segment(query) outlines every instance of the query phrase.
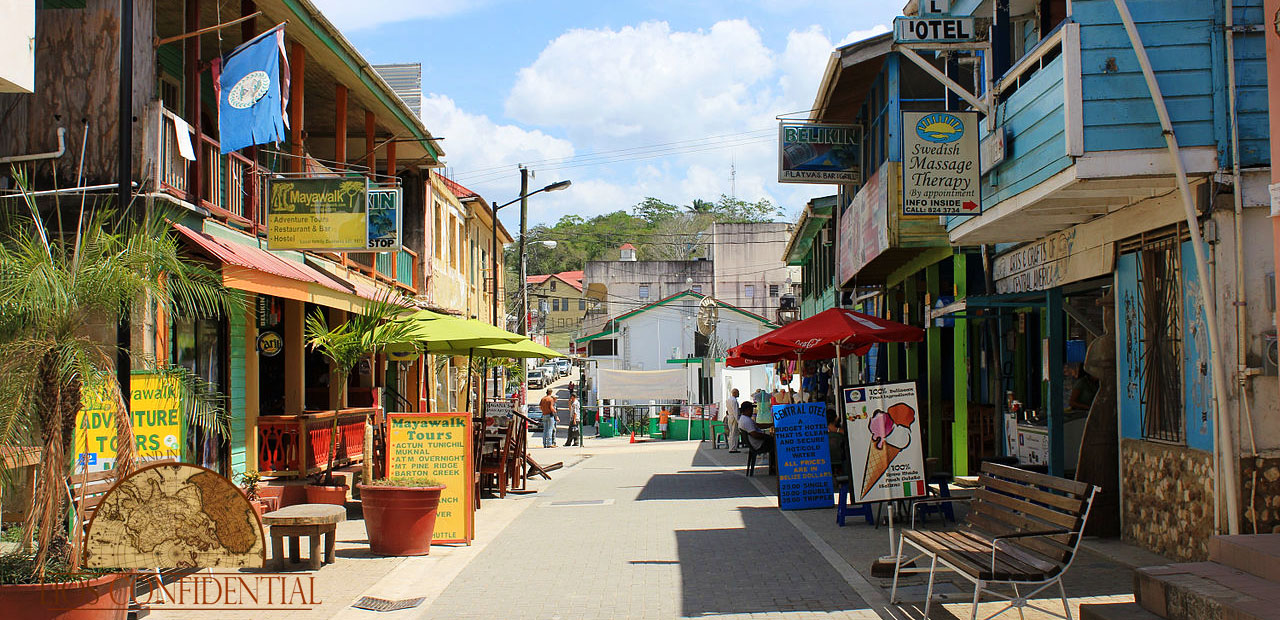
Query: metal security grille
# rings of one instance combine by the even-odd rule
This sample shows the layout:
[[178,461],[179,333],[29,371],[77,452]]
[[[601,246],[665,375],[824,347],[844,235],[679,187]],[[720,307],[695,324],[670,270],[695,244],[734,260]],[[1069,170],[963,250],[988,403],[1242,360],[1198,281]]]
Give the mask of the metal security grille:
[[396,611],[416,607],[424,601],[426,597],[419,597],[407,599],[392,600],[366,596],[360,598],[357,602],[353,603],[351,607],[381,612]]
[[1185,440],[1185,422],[1182,409],[1182,284],[1181,245],[1187,235],[1185,227],[1177,226],[1145,235],[1136,243],[1124,244],[1137,250],[1138,266],[1138,303],[1143,326],[1142,351],[1140,359],[1142,432],[1144,438],[1179,443]]

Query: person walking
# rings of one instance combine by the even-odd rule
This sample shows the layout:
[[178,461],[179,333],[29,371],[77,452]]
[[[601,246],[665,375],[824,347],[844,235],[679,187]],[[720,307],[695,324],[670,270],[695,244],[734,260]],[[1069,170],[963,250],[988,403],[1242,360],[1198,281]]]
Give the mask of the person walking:
[[581,407],[576,395],[571,391],[569,398],[569,412],[570,420],[567,437],[566,446],[582,446],[581,421]]
[[740,406],[739,399],[739,390],[735,388],[731,390],[731,395],[726,403],[724,419],[726,426],[726,441],[730,453],[738,453],[739,427],[738,419]]
[[541,399],[539,404],[543,419],[543,447],[555,447],[556,429],[557,424],[556,411],[556,399],[551,388],[547,388],[545,396]]

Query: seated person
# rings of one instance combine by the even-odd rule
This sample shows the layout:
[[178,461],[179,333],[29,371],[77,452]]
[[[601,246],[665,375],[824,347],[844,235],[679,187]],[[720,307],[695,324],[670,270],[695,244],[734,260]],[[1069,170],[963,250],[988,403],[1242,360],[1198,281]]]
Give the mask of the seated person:
[[847,439],[844,434],[839,414],[834,407],[827,407],[827,414],[829,456],[833,480],[850,475],[849,462],[850,458],[847,446]]
[[765,432],[758,427],[753,415],[755,408],[754,402],[743,402],[740,406],[740,413],[738,422],[740,431],[747,433],[749,441],[754,451],[767,451],[773,442],[773,436]]

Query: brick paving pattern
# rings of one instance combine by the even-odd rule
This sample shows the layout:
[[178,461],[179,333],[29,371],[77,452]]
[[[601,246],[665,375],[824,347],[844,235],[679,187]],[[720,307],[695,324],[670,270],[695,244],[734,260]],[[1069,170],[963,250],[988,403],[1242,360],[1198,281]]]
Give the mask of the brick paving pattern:
[[[665,618],[686,617],[877,618],[838,574],[775,508],[775,499],[764,497],[739,473],[704,466],[713,464],[696,454],[696,442],[636,446],[634,450],[605,452],[589,459],[559,481],[466,568],[423,614],[424,618]],[[594,500],[614,500],[610,503],[589,504]]]

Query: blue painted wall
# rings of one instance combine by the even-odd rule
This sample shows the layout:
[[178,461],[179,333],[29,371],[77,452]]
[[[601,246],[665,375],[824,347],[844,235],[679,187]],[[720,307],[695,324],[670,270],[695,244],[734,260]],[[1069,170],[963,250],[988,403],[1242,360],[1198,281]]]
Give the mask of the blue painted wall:
[[[1182,244],[1182,338],[1181,349],[1183,408],[1185,424],[1185,442],[1187,447],[1211,452],[1214,444],[1214,428],[1212,416],[1213,398],[1211,379],[1207,357],[1208,347],[1202,288],[1196,273],[1192,248],[1189,241]],[[1117,392],[1122,438],[1143,439],[1141,398],[1143,382],[1144,346],[1143,314],[1138,291],[1138,254],[1121,254],[1116,260],[1115,289],[1117,308]]]
[[[1269,165],[1268,104],[1266,89],[1267,71],[1266,72],[1264,32],[1235,35],[1235,46],[1237,97],[1237,111],[1240,129],[1240,151],[1242,166]],[[1264,25],[1266,21],[1262,13],[1262,0],[1235,0],[1234,18],[1237,25]]]
[[1208,325],[1204,310],[1204,289],[1195,268],[1194,249],[1190,240],[1182,244],[1181,252],[1183,291],[1182,326],[1182,344],[1183,406],[1185,417],[1186,442],[1188,447],[1212,452],[1214,446],[1213,399],[1211,376],[1209,365]]

